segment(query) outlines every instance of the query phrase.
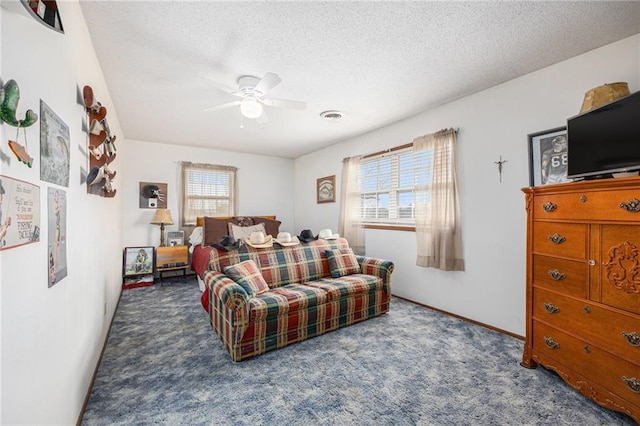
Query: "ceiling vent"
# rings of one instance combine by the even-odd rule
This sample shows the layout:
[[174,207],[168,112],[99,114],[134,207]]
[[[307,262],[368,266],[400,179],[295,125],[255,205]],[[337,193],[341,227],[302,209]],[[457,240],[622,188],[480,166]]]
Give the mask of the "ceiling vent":
[[341,112],[336,110],[329,110],[321,113],[320,114],[321,117],[326,120],[331,121],[335,121],[341,119],[345,115]]

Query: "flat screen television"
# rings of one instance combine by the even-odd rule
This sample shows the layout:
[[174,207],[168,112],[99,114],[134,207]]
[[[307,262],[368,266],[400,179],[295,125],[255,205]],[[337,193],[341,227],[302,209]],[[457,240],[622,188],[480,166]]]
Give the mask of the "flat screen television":
[[570,179],[582,178],[588,179],[610,177],[612,173],[627,172],[640,170],[640,92],[637,92],[595,109],[567,119],[568,166],[567,175]]

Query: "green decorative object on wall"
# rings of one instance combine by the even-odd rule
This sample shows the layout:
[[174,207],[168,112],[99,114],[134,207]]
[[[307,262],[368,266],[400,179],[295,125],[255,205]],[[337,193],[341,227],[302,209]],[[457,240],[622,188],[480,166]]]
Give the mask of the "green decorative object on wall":
[[[4,122],[14,127],[28,127],[34,124],[38,120],[38,115],[30,109],[26,111],[24,119],[20,120],[16,118],[16,113],[20,97],[20,93],[18,85],[15,80],[11,79],[7,83],[3,85],[0,91],[0,119]],[[0,85],[2,82],[0,79]]]
[[[15,141],[9,140],[8,145],[11,150],[19,161],[31,167],[33,162],[33,158],[29,156],[27,147],[26,134],[25,128],[34,124],[38,119],[38,115],[31,110],[27,110],[24,120],[20,120],[16,118],[16,113],[20,97],[19,87],[16,81],[12,79],[5,83],[0,77],[0,120],[5,123],[17,128]],[[24,147],[18,143],[19,129],[22,128],[24,133],[25,143]]]

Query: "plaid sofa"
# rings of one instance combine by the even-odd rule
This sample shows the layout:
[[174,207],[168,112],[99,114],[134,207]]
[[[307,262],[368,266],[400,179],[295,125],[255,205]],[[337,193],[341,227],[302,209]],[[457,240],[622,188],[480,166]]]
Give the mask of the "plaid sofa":
[[[284,248],[274,243],[274,247],[258,249],[245,245],[238,250],[228,251],[212,249],[208,269],[204,276],[206,287],[202,302],[209,313],[212,327],[222,341],[234,361],[239,361],[355,323],[386,313],[389,309],[390,292],[390,276],[394,267],[391,261],[360,256],[356,256],[358,271],[334,278],[327,256],[327,250],[348,249],[347,239],[340,238],[333,240],[318,240]],[[246,260],[254,260],[269,288],[266,292],[250,297],[243,287],[223,273],[225,267],[237,264]]]

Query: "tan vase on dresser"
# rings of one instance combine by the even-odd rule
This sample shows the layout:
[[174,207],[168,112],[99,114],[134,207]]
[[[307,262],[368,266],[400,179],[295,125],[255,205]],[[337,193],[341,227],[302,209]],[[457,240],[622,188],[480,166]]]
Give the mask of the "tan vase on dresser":
[[640,423],[640,177],[609,179],[525,188],[527,217],[526,320],[526,340],[522,364],[532,369],[540,364],[557,372],[567,383],[604,407],[622,412]]

